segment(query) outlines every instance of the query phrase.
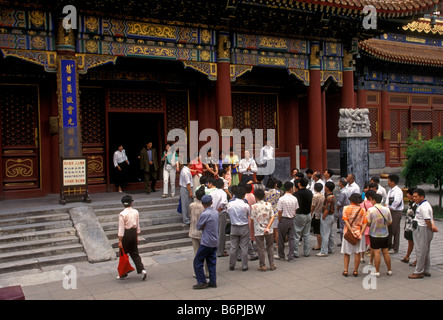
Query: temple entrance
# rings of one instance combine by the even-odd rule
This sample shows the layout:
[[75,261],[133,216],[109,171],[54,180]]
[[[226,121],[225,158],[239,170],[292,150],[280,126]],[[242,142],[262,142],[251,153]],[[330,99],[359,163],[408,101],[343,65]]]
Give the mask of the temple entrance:
[[128,185],[128,189],[132,190],[144,188],[143,179],[143,174],[140,169],[139,155],[141,150],[149,141],[153,143],[153,147],[157,150],[159,165],[160,167],[160,157],[163,150],[164,124],[164,113],[128,113],[114,112],[108,114],[108,144],[109,174],[110,178],[109,182],[112,188],[115,181],[115,173],[113,161],[113,154],[121,143],[125,150],[129,160]]

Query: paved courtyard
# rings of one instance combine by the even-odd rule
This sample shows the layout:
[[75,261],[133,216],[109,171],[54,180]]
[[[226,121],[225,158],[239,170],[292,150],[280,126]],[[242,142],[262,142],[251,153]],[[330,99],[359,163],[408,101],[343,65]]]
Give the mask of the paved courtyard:
[[[147,268],[148,278],[143,282],[137,274],[131,273],[128,280],[117,280],[117,260],[93,264],[86,262],[72,264],[75,268],[77,279],[68,281],[65,274],[74,275],[69,271],[63,272],[64,265],[48,267],[38,270],[23,271],[0,275],[0,286],[21,285],[27,300],[63,300],[67,299],[94,300],[138,300],[142,299],[155,300],[308,300],[316,299],[337,300],[362,300],[379,299],[383,300],[412,299],[441,299],[443,295],[443,236],[441,232],[435,234],[431,247],[432,263],[432,277],[416,280],[407,279],[414,269],[400,261],[406,250],[407,242],[402,238],[399,253],[392,255],[392,276],[386,275],[386,267],[382,261],[380,278],[375,279],[363,272],[368,260],[360,266],[359,276],[355,278],[351,275],[346,278],[342,276],[343,266],[343,256],[337,246],[335,253],[326,257],[316,257],[314,250],[309,257],[300,256],[294,263],[276,260],[277,270],[264,272],[258,271],[258,261],[249,261],[249,271],[243,272],[239,263],[233,272],[228,269],[228,256],[217,260],[217,288],[210,288],[202,290],[193,290],[194,281],[192,264],[193,252],[191,247],[167,250],[142,255],[143,262]],[[443,221],[436,221],[439,230],[443,231]],[[310,236],[311,246],[315,245],[315,238]],[[76,285],[76,289],[64,289],[68,286]],[[353,271],[353,259],[348,270]],[[337,244],[338,235],[334,229]]]

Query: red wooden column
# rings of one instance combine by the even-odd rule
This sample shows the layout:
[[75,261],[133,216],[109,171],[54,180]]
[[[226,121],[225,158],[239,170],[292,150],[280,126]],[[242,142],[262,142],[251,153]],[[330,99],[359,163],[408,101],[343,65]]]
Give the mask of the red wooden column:
[[322,116],[321,114],[322,123],[321,121],[322,129],[322,149],[323,157],[322,155],[323,163],[322,161],[323,167],[321,173],[322,174],[327,168],[327,134],[326,121],[327,123],[326,116],[326,91],[324,88],[322,91],[321,89],[322,95],[321,102]]
[[345,51],[344,55],[343,64],[343,86],[341,90],[342,98],[342,103],[341,108],[350,108],[355,109],[356,107],[355,103],[354,84],[354,77],[353,58],[351,54]]
[[385,152],[385,166],[389,168],[390,162],[390,145],[391,135],[390,120],[389,99],[387,90],[381,90],[381,115],[380,120],[381,124],[382,142],[381,144],[382,148]]
[[308,132],[309,136],[308,141],[308,167],[315,171],[323,172],[323,137],[322,114],[322,97],[321,86],[320,63],[320,43],[315,41],[311,42],[310,71],[310,85],[308,89]]
[[[230,47],[229,45],[230,41],[228,32],[224,32],[220,31],[218,35],[217,44],[217,70],[216,93],[216,125],[221,138],[220,141],[220,150],[222,150],[222,139],[231,139],[221,137],[221,129],[226,126],[222,124],[230,120],[232,124],[232,105],[231,90],[230,67]],[[218,158],[218,155],[214,155]]]

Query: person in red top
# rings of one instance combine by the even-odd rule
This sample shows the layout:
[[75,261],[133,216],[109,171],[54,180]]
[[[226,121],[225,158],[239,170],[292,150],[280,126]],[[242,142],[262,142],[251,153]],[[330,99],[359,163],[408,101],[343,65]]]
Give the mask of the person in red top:
[[193,193],[194,195],[199,188],[200,186],[200,178],[203,174],[203,169],[204,169],[202,161],[201,163],[201,158],[198,154],[191,162],[190,166],[189,166],[191,173],[193,181]]

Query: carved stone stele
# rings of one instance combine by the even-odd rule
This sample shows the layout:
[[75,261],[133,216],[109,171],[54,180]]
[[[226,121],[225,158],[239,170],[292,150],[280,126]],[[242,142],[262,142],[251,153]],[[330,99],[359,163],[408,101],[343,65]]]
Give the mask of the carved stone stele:
[[340,115],[339,122],[339,129],[338,136],[339,138],[358,137],[371,137],[370,123],[369,118],[369,110],[365,108],[366,109],[349,109],[343,108],[339,110]]

